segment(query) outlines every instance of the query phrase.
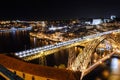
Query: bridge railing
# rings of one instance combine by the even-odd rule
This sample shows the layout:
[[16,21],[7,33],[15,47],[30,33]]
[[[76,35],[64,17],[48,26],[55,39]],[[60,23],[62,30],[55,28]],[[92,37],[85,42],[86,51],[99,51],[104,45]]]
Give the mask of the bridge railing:
[[114,30],[101,33],[94,34],[82,37],[78,38],[75,38],[71,40],[63,42],[60,42],[56,44],[50,45],[45,46],[31,49],[19,52],[16,52],[15,55],[21,58],[32,55],[45,51],[57,48],[69,45],[75,43],[84,41],[88,39],[92,39],[105,35],[115,32],[120,32],[120,29],[116,30]]

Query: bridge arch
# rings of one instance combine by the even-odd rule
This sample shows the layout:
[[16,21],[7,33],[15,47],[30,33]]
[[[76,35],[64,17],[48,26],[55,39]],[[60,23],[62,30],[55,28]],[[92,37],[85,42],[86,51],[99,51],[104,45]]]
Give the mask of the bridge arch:
[[91,61],[91,57],[92,55],[95,51],[95,50],[99,44],[103,41],[107,39],[109,39],[113,40],[116,45],[120,44],[118,42],[118,40],[117,42],[115,38],[114,40],[114,38],[110,36],[110,33],[109,35],[101,36],[100,38],[96,38],[96,39],[88,43],[88,44],[84,49],[82,53],[78,54],[78,55],[74,61],[72,63],[69,68],[75,71],[81,71],[81,72],[88,68],[88,66]]

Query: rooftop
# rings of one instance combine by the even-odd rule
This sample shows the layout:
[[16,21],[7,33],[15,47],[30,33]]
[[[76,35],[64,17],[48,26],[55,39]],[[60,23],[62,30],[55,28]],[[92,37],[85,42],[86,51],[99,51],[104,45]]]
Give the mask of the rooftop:
[[34,64],[24,62],[14,58],[8,56],[3,54],[0,54],[0,64],[10,69],[11,69],[23,72],[24,73],[29,73],[30,74],[39,76],[49,78],[60,80],[78,80],[76,79],[80,77],[77,77],[81,75],[80,74],[79,72],[74,72],[69,70],[63,69],[54,68],[45,66],[42,66]]

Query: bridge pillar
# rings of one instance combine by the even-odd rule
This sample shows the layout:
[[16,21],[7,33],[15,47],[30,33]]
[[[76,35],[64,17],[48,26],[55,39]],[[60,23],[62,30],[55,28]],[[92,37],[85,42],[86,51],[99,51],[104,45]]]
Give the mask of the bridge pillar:
[[69,50],[68,61],[68,66],[66,67],[70,68],[72,64],[72,63],[75,59],[76,58],[75,49],[74,47],[67,49]]
[[67,49],[69,50],[68,59],[68,63],[67,68],[71,69],[69,68],[73,67],[71,66],[74,60],[76,59],[77,55],[83,51],[83,49],[79,47],[74,47]]
[[46,57],[44,56],[41,57],[37,60],[39,60],[39,64],[41,65],[45,65],[43,66],[47,65]]

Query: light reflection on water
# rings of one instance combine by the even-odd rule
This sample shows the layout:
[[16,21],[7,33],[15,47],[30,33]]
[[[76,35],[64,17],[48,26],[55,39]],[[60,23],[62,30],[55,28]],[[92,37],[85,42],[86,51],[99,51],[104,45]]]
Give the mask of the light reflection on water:
[[108,80],[120,80],[120,59],[116,58],[112,58],[111,63],[110,69],[111,69],[110,75]]
[[119,60],[117,58],[113,58],[111,61],[111,70],[113,74],[114,72],[114,74],[119,72]]
[[120,80],[120,59],[115,57],[112,57],[112,58],[106,61],[106,62],[99,66],[95,69],[92,71],[82,79],[85,80]]

